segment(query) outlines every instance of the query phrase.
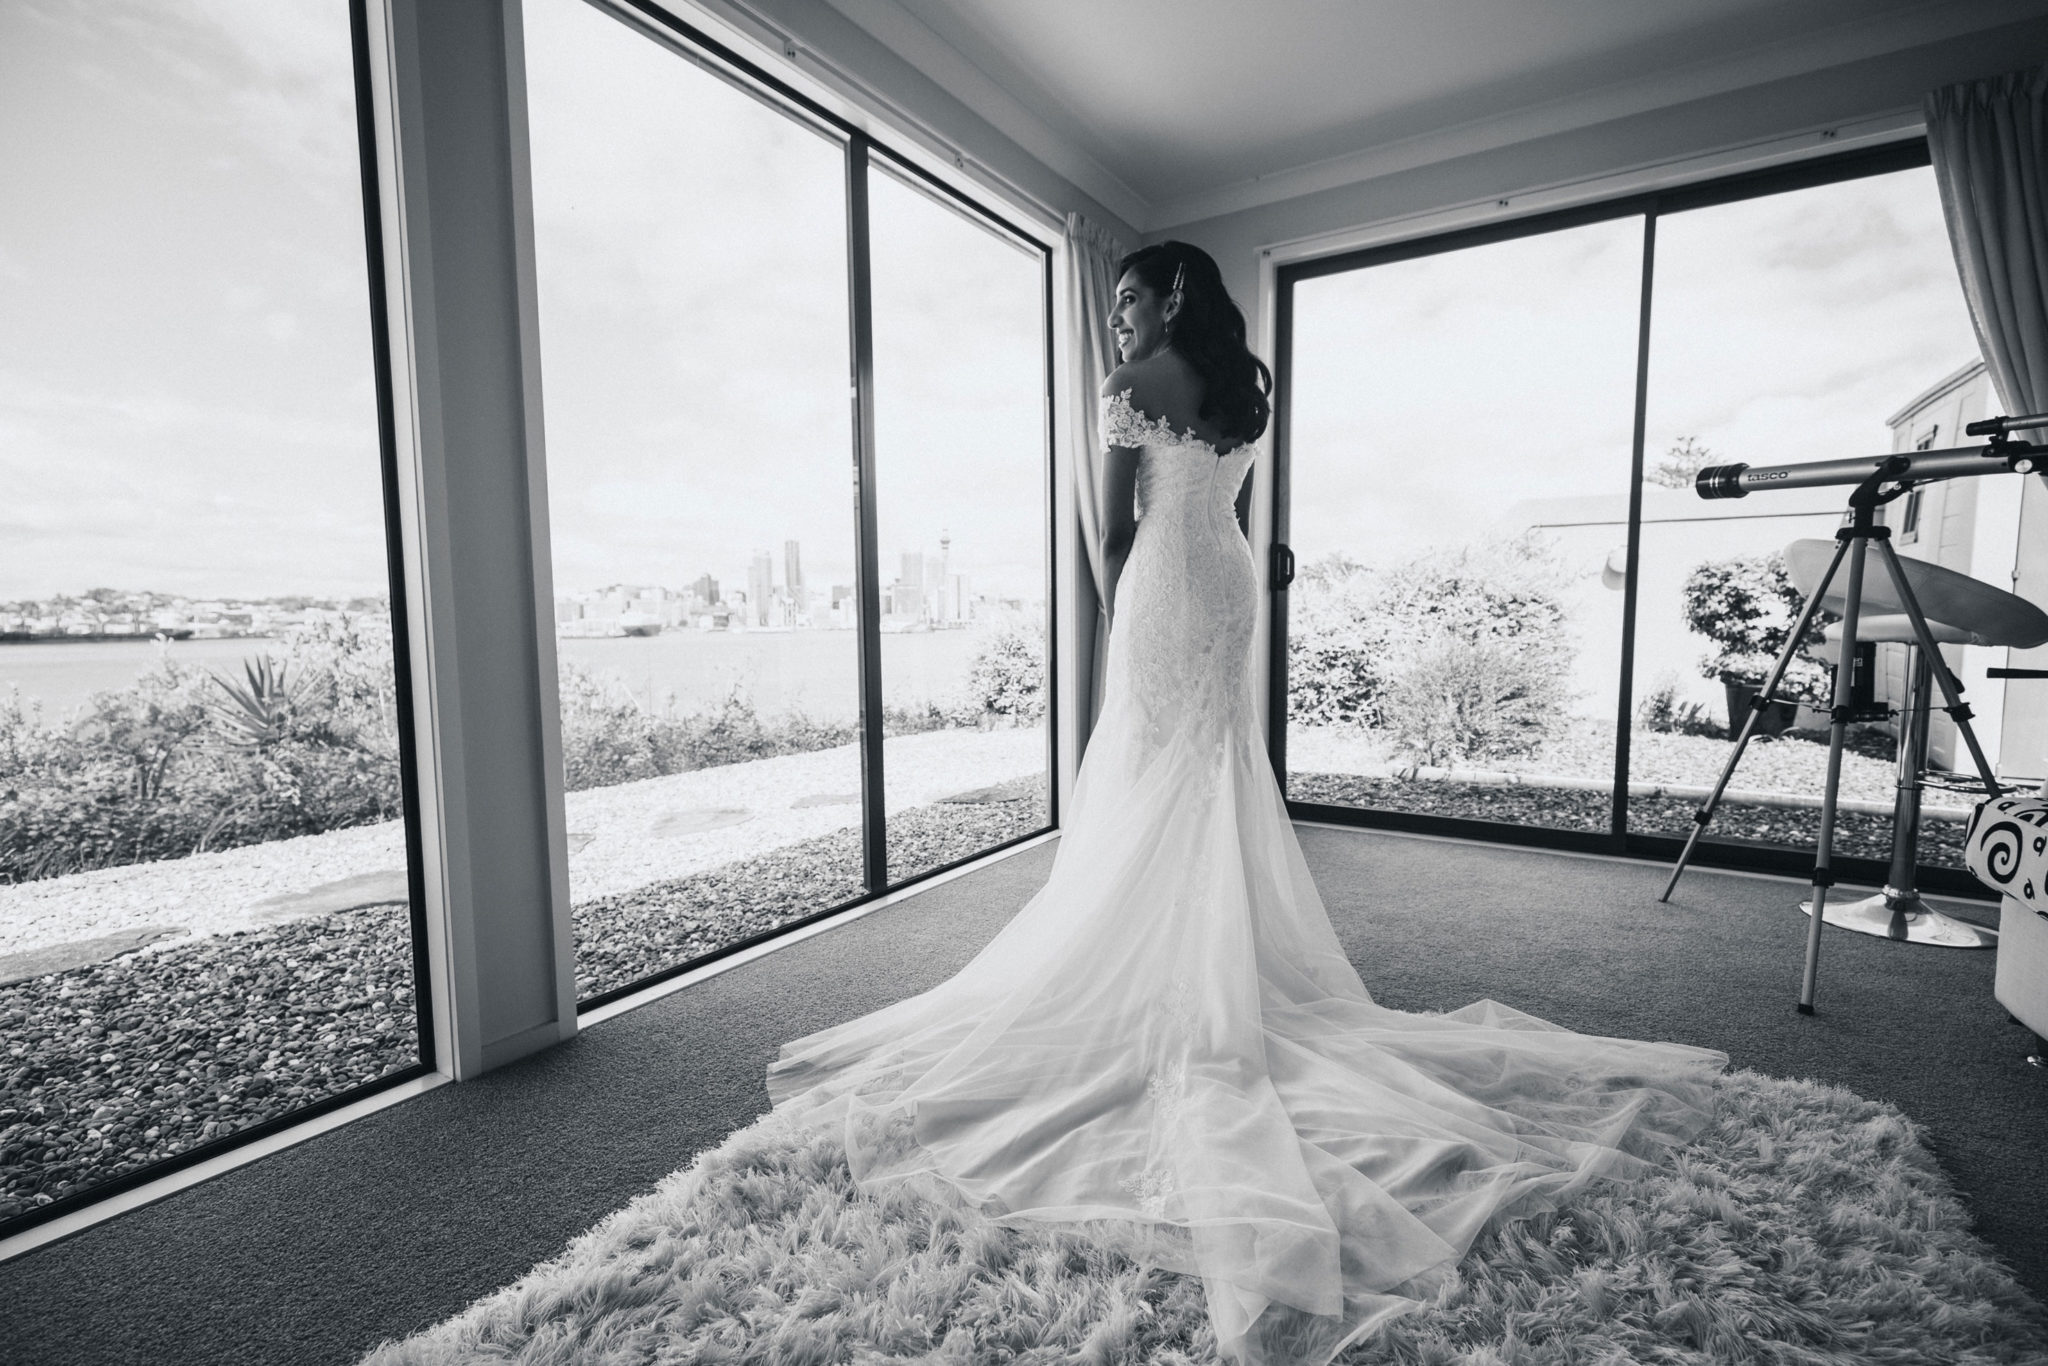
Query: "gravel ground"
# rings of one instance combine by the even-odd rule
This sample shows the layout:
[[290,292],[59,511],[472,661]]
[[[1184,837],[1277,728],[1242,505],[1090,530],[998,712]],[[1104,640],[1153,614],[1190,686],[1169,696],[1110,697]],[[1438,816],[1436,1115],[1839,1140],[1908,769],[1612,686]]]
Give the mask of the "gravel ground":
[[[1733,748],[1727,739],[1635,730],[1630,737],[1630,782],[1712,787]],[[1742,790],[1819,795],[1825,783],[1826,744],[1799,737],[1753,738],[1736,771],[1732,786]],[[1477,761],[1465,767],[1600,780],[1612,779],[1613,763],[1613,726],[1582,721],[1534,756]],[[1396,757],[1369,732],[1291,727],[1287,739],[1288,762],[1296,770],[1328,774],[1379,774],[1396,762]],[[1868,730],[1856,736],[1853,749],[1844,755],[1841,791],[1845,797],[1890,803],[1897,782],[1891,739]]]
[[[186,939],[0,989],[0,1221],[414,1063],[418,1059],[408,917],[403,907],[380,905],[215,936]],[[579,991],[586,998],[848,899],[859,893],[859,832],[842,829],[719,868],[591,900],[575,907]],[[891,866],[897,870],[929,869],[1044,825],[1043,781],[1032,776],[975,795],[891,815]]]
[[0,1219],[383,1075],[418,1059],[407,917],[401,907],[379,907],[330,915],[241,934],[187,941],[165,952],[144,952],[0,989],[0,1037],[9,1041],[0,1080]]
[[[708,873],[659,883],[576,905],[579,996],[591,997],[855,897],[861,890],[862,848],[860,831],[849,829]],[[907,877],[1044,827],[1046,814],[1042,780],[1024,778],[980,794],[986,801],[944,803],[891,816],[888,825],[890,878]]]
[[[566,800],[572,894],[580,901],[721,866],[745,857],[859,824],[859,748],[843,746],[569,793]],[[170,927],[200,937],[244,930],[285,917],[277,902],[344,880],[404,869],[403,827],[391,822],[174,859],[0,886],[0,957],[150,927]],[[1045,771],[1046,741],[1043,727],[940,731],[889,738],[886,751],[886,808],[891,814],[931,804],[957,793]],[[711,812],[732,813],[725,823],[708,829],[700,818]]]
[[[1611,800],[1607,793],[1542,788],[1469,785],[1445,781],[1406,781],[1349,774],[1292,772],[1288,779],[1288,797],[1298,801],[1347,805],[1538,827],[1604,832],[1610,828]],[[1819,810],[1745,805],[1728,802],[1720,807],[1706,837],[1719,842],[1756,842],[1813,850],[1818,840]],[[1892,818],[1842,811],[1837,820],[1834,850],[1839,855],[1888,860],[1891,852]],[[1632,831],[1685,837],[1690,833],[1697,802],[1668,798],[1634,798],[1628,806]],[[1923,865],[1963,868],[1963,824],[1934,820],[1922,824],[1918,855]]]

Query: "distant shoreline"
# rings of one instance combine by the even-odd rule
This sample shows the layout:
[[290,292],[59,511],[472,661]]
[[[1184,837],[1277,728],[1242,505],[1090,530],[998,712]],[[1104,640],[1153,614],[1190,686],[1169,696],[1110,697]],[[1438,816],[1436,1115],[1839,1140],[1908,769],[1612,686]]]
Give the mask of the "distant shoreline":
[[167,631],[116,633],[50,634],[33,634],[21,632],[0,632],[0,645],[22,645],[76,643],[149,642],[161,639],[180,641],[192,639],[275,639],[269,633],[249,633],[230,636],[198,636],[188,627]]

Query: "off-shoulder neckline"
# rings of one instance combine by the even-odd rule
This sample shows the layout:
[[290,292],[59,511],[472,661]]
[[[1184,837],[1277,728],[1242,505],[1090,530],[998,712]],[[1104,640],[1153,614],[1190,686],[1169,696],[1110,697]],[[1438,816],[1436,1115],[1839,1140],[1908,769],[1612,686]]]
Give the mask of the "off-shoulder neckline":
[[1130,400],[1135,387],[1128,387],[1109,395],[1105,402],[1113,404],[1120,403],[1131,415],[1134,421],[1150,435],[1163,435],[1165,439],[1157,444],[1176,446],[1196,445],[1204,448],[1219,460],[1242,452],[1254,443],[1242,441],[1226,450],[1198,435],[1190,427],[1177,434],[1166,419],[1149,416]]

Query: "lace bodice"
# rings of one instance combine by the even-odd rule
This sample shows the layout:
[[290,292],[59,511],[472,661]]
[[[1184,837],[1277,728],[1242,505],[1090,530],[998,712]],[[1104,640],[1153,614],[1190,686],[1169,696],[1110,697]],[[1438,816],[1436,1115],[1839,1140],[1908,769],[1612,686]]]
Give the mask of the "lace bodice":
[[[1140,515],[1175,496],[1174,490],[1220,492],[1228,504],[1232,504],[1255,455],[1255,445],[1245,442],[1225,453],[1189,429],[1177,433],[1165,419],[1150,417],[1132,405],[1128,388],[1103,400],[1100,421],[1103,443],[1141,450],[1138,490]],[[1211,463],[1202,465],[1195,455],[1207,455]]]
[[1251,730],[1250,653],[1256,606],[1256,582],[1249,550],[1235,519],[1234,504],[1257,449],[1249,442],[1222,453],[1210,442],[1137,410],[1126,390],[1103,399],[1101,428],[1104,444],[1137,448],[1140,454],[1136,483],[1137,534],[1118,586],[1108,664],[1110,696],[1143,716],[1130,738],[1141,741],[1131,759],[1139,764],[1176,732],[1194,730],[1204,746],[1220,752],[1223,734]]

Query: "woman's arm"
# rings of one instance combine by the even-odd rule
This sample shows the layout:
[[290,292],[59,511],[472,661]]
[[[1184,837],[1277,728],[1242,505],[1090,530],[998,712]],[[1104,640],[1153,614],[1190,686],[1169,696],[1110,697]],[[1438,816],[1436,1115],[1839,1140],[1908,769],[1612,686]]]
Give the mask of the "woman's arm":
[[1102,496],[1102,556],[1104,568],[1103,601],[1106,619],[1112,626],[1116,589],[1133,541],[1136,526],[1135,487],[1139,453],[1135,448],[1114,445],[1107,448]]

